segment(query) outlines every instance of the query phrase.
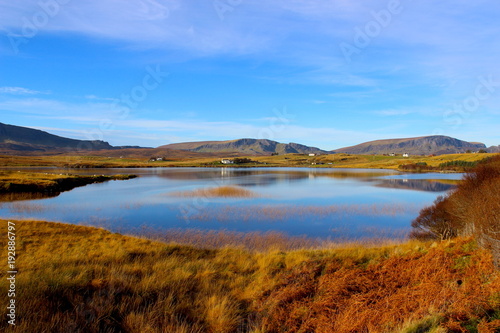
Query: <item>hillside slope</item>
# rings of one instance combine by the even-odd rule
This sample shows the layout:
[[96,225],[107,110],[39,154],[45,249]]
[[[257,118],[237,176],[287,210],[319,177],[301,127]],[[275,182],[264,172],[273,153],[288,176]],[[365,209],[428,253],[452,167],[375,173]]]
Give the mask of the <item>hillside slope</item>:
[[51,134],[40,130],[0,123],[0,152],[9,151],[45,151],[62,149],[65,150],[91,150],[112,149],[115,148],[106,142],[97,140],[92,141],[88,140],[79,140],[66,138]]
[[408,153],[414,155],[424,155],[433,154],[437,155],[446,154],[464,153],[468,150],[475,151],[487,148],[483,143],[468,142],[446,136],[425,136],[423,137],[380,140],[372,141],[349,147],[333,150],[337,153],[362,154],[383,154],[398,153],[396,154]]
[[305,154],[312,153],[327,153],[327,152],[315,147],[311,147],[295,143],[290,143],[286,144],[266,139],[252,139],[247,138],[242,139],[223,141],[210,141],[192,142],[172,144],[159,147],[159,148],[163,148],[185,150],[197,152],[236,152],[251,155],[268,155],[274,153],[282,154],[295,153]]

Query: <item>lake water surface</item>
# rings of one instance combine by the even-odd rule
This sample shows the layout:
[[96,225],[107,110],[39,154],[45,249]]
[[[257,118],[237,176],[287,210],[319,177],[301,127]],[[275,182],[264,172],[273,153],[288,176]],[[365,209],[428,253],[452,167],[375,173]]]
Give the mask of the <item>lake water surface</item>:
[[[411,220],[417,216],[420,209],[432,203],[435,198],[453,188],[451,180],[460,179],[462,175],[434,173],[420,174],[405,174],[390,170],[301,168],[172,168],[134,169],[68,169],[30,168],[29,171],[88,174],[137,174],[138,178],[125,181],[114,181],[80,187],[51,198],[4,203],[0,204],[0,217],[15,219],[39,219],[102,226],[114,231],[122,232],[139,230],[143,227],[160,231],[173,228],[188,229],[244,231],[279,231],[294,235],[304,235],[323,238],[350,238],[380,236],[387,237],[400,236],[409,231]],[[227,185],[243,187],[256,195],[250,198],[191,197],[178,195],[187,191],[217,187]]]

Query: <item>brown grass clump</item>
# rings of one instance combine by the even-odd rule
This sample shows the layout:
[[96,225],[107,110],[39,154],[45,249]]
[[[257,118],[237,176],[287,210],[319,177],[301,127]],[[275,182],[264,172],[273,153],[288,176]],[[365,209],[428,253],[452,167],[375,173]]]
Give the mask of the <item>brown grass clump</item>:
[[219,187],[209,188],[193,190],[193,191],[176,192],[171,194],[172,195],[186,197],[208,197],[206,198],[223,197],[248,198],[259,197],[256,193],[238,186],[221,186]]
[[[488,252],[478,249],[470,238],[431,244],[413,241],[397,245],[381,245],[370,247],[353,244],[329,248],[284,250],[270,248],[255,252],[234,246],[206,248],[154,241],[115,234],[102,229],[49,222],[16,221],[16,306],[16,327],[9,326],[6,320],[0,321],[0,332],[83,332],[87,333],[108,332],[262,333],[285,332],[424,332],[441,330],[451,332],[497,332],[500,327],[500,280]],[[0,270],[0,289],[7,290],[6,270]],[[0,251],[0,262],[7,262],[7,251]],[[6,250],[7,240],[0,237],[0,246]],[[7,221],[0,220],[0,226],[6,230]]]

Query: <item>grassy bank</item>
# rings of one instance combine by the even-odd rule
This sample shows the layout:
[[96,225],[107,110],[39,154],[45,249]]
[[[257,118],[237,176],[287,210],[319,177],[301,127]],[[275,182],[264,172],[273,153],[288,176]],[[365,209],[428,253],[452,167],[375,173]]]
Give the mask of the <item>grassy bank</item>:
[[115,175],[111,176],[101,175],[95,175],[89,176],[65,174],[41,173],[14,171],[0,171],[0,201],[9,201],[9,198],[15,199],[17,197],[26,199],[30,196],[42,195],[51,196],[56,195],[64,191],[67,191],[80,186],[112,180],[124,180],[137,177],[133,175]]
[[[398,169],[403,165],[423,165],[444,170],[457,170],[452,162],[468,163],[472,163],[499,154],[454,154],[435,156],[413,156],[406,158],[399,156],[365,155],[336,154],[316,156],[309,156],[301,154],[289,154],[273,156],[252,156],[240,159],[248,159],[252,162],[241,164],[231,164],[230,167],[315,167],[354,168],[371,168]],[[0,167],[51,166],[77,168],[112,168],[135,167],[220,167],[225,165],[220,163],[221,159],[227,157],[221,154],[220,158],[208,157],[199,158],[193,157],[180,158],[178,157],[166,158],[162,161],[150,161],[146,158],[123,158],[96,156],[66,156],[62,155],[52,156],[0,156]]]
[[[280,249],[252,250],[241,247],[196,247],[125,236],[94,228],[46,222],[16,221],[15,225],[18,274],[16,278],[16,328],[8,327],[5,317],[0,323],[0,330],[9,332],[279,332],[496,332],[500,317],[500,278],[494,270],[489,252],[477,248],[473,240],[464,238],[437,243],[412,241],[403,244],[372,247],[352,244],[327,248],[286,250],[286,243]],[[5,236],[0,241],[2,248],[0,262],[7,263],[7,240]],[[1,290],[7,290],[6,267],[0,272]],[[7,230],[7,221],[1,221],[2,230]],[[6,293],[1,300],[6,305]]]

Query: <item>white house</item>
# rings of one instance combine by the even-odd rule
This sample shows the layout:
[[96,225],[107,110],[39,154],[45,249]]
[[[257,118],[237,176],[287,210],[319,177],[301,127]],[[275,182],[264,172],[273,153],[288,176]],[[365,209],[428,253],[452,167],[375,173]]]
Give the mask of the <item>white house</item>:
[[235,162],[232,160],[226,159],[222,159],[221,162],[223,164],[232,164]]
[[314,153],[310,153],[307,155],[312,157],[317,155]]
[[403,155],[401,156],[405,157],[409,157],[409,154],[407,153],[403,153]]

